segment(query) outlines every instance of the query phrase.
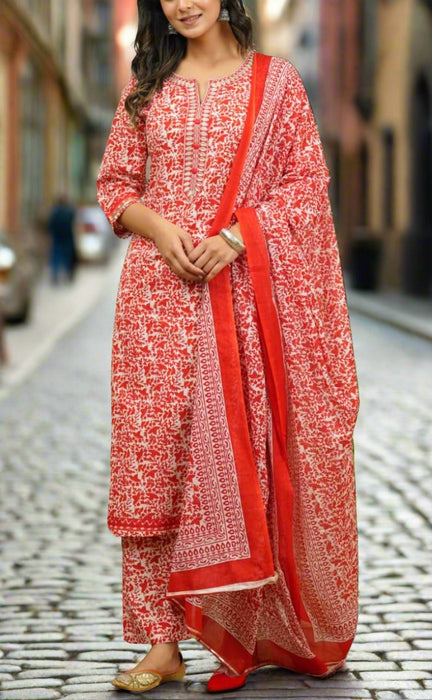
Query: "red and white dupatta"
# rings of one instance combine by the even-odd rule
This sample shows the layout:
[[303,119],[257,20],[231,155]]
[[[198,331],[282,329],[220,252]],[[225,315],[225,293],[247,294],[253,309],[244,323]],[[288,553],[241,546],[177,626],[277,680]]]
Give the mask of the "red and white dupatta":
[[[185,607],[189,629],[229,667],[240,673],[269,663],[316,675],[327,675],[341,666],[351,645],[357,622],[357,551],[352,436],[359,404],[349,322],[334,229],[327,193],[328,177],[315,124],[301,81],[291,64],[256,54],[248,119],[233,169],[210,236],[229,224],[235,211],[247,248],[247,268],[252,285],[272,420],[268,435],[269,499],[263,499],[249,433],[247,397],[241,365],[243,360],[238,346],[233,291],[235,271],[226,269],[206,287],[200,324],[198,368],[191,441],[191,455],[183,509],[169,586],[169,595]],[[245,619],[256,619],[249,634]],[[270,171],[281,167],[277,181]]]

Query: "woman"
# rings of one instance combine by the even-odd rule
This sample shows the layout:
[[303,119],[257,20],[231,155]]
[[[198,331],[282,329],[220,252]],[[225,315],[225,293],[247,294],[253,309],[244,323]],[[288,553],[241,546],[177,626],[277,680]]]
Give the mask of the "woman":
[[115,678],[114,686],[137,692],[183,677],[185,671],[177,642],[195,635],[223,664],[208,682],[209,692],[239,688],[251,670],[271,664],[322,677],[342,667],[355,633],[357,614],[357,562],[352,437],[359,402],[345,296],[327,191],[329,178],[314,120],[302,82],[290,63],[251,51],[251,26],[241,0],[158,0],[138,0],[139,24],[132,78],[118,107],[99,176],[99,200],[118,236],[131,236],[118,293],[113,346],[113,400],[112,471],[108,525],[122,539],[124,631],[127,642],[152,644],[150,652],[134,669]]

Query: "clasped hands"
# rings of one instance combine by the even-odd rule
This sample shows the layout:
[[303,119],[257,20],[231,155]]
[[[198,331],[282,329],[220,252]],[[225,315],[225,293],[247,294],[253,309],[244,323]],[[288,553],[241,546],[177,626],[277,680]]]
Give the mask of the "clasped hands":
[[[158,249],[168,266],[181,278],[191,281],[209,282],[228,265],[238,257],[238,253],[219,235],[213,236],[205,239],[195,246],[189,233],[172,224],[162,230],[153,239]],[[235,225],[232,229],[236,236],[241,237],[239,226]]]

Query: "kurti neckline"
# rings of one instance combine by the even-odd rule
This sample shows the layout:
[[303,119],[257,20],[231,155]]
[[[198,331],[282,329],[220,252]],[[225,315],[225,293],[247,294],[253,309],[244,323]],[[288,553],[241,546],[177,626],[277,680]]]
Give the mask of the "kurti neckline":
[[[245,68],[248,67],[255,52],[254,50],[250,50],[248,54],[240,65],[231,73],[221,77],[217,78],[210,78],[208,81],[208,87],[212,84],[230,82],[238,77],[240,73],[242,73]],[[173,72],[170,77],[171,78],[178,81],[195,84],[198,84],[198,80],[196,78],[183,76],[177,73]]]

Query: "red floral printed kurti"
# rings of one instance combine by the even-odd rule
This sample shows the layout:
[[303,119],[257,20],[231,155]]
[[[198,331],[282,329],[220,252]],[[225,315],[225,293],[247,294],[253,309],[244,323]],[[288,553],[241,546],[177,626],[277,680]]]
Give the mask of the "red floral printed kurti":
[[[167,267],[153,242],[133,234],[120,281],[114,334],[112,472],[108,525],[116,534],[129,537],[176,534],[168,593],[185,607],[189,628],[229,666],[239,672],[270,663],[323,676],[342,664],[354,636],[357,614],[357,564],[352,442],[358,399],[347,310],[327,190],[328,176],[316,127],[302,83],[292,65],[280,59],[271,59],[242,170],[235,211],[229,211],[224,191],[251,113],[254,91],[264,60],[252,53],[231,77],[211,81],[201,104],[196,81],[172,75],[144,112],[135,131],[120,101],[99,177],[99,201],[119,235],[130,235],[116,221],[131,202],[141,201],[169,220],[190,232],[195,243],[214,231],[215,219],[223,225],[237,216],[248,250],[209,285],[181,280]],[[146,163],[150,157],[150,174],[146,184]]]

